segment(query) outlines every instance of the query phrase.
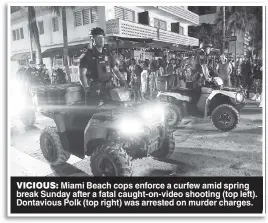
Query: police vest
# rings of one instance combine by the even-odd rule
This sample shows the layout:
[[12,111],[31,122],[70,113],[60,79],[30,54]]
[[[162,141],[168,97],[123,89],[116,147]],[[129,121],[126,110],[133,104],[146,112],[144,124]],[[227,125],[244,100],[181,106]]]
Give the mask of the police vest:
[[93,49],[92,51],[91,48],[88,52],[89,54],[89,58],[90,58],[88,62],[89,62],[88,70],[89,70],[88,74],[89,78],[90,78],[96,81],[104,82],[111,81],[112,77],[112,71],[110,63],[111,62],[110,59],[109,54],[105,52],[100,55],[96,55],[96,54]]

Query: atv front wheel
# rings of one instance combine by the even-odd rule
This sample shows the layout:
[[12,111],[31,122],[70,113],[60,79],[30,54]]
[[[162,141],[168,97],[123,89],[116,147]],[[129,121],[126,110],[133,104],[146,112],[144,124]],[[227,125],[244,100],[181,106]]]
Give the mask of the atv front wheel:
[[27,127],[32,126],[34,125],[36,121],[36,117],[35,112],[34,110],[26,110],[28,111],[23,111],[20,115],[20,119],[25,126]]
[[70,153],[64,149],[61,142],[60,137],[55,127],[46,127],[42,132],[40,138],[40,144],[41,150],[45,159],[53,166],[59,165],[65,163],[70,157]]
[[91,156],[90,161],[91,169],[94,176],[131,176],[132,174],[131,160],[129,155],[126,152],[120,145],[114,144],[104,144],[104,145],[97,147]]
[[180,124],[182,120],[182,108],[177,106],[173,104],[169,104],[166,109],[165,115],[166,121],[167,126],[173,128]]
[[215,127],[221,131],[226,132],[233,130],[238,125],[239,121],[239,113],[237,109],[231,105],[227,104],[223,104],[221,105],[220,105],[213,110],[211,117],[212,122]]

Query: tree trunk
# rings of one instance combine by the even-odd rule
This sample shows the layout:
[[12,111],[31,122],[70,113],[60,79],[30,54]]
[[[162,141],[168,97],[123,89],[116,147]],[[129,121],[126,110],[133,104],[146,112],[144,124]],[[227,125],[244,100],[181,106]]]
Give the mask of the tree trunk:
[[33,41],[32,33],[33,32],[31,32],[29,27],[30,27],[28,23],[29,36],[30,44],[30,59],[33,60],[34,59],[33,56],[33,46],[32,39]]
[[225,6],[222,7],[223,13],[223,21],[222,34],[223,34],[222,39],[223,43],[222,41],[222,55],[224,53],[225,45],[225,28],[226,30],[225,25]]
[[68,42],[67,29],[66,12],[66,7],[63,6],[62,9],[62,19],[63,35],[63,61],[65,68],[68,80],[68,83],[72,82],[71,81],[70,72],[68,62]]
[[42,55],[41,46],[40,44],[39,33],[36,21],[36,15],[34,6],[28,6],[28,20],[30,31],[31,34],[34,38],[38,53],[38,60],[39,64],[43,64]]

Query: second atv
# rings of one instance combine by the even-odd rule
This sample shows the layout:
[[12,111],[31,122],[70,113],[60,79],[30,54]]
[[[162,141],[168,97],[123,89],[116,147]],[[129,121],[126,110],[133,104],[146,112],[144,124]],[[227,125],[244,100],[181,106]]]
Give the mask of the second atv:
[[207,66],[202,64],[202,68],[204,76],[209,77],[206,83],[206,85],[196,89],[181,88],[171,89],[169,83],[169,77],[161,77],[165,86],[159,90],[157,97],[161,102],[168,102],[169,104],[166,114],[167,124],[173,128],[179,125],[183,118],[188,115],[201,118],[210,117],[214,126],[221,131],[225,132],[233,130],[239,124],[239,113],[245,104],[245,97],[244,92],[240,89],[238,89],[223,87],[223,82],[219,77],[211,78],[209,76]]

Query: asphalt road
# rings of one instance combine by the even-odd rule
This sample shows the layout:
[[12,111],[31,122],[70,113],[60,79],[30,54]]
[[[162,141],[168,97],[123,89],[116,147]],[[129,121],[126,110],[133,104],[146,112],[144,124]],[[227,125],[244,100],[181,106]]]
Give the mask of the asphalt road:
[[[240,116],[240,123],[236,129],[227,133],[223,133],[214,128],[209,120],[196,119],[191,121],[187,120],[175,131],[176,148],[170,160],[157,161],[151,158],[146,158],[135,160],[133,164],[134,172],[134,176],[238,176],[262,176],[263,153],[262,152],[262,110],[255,104],[251,103],[246,105]],[[42,155],[39,144],[40,131],[46,127],[55,125],[53,121],[39,114],[37,117],[37,123],[35,127],[30,129],[25,129],[18,119],[13,119],[11,123],[11,136],[10,159],[11,175],[48,176],[92,176],[89,163],[89,157],[83,160],[72,156],[68,163],[54,168],[47,164]]]

